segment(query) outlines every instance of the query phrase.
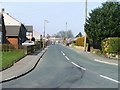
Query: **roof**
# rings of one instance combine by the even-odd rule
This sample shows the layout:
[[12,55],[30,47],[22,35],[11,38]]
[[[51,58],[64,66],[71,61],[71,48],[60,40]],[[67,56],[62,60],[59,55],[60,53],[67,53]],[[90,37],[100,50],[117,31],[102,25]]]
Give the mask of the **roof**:
[[26,28],[28,32],[33,32],[33,26],[31,25],[25,25],[25,29]]
[[2,14],[0,14],[0,32],[2,32]]
[[18,36],[20,31],[20,28],[23,24],[19,21],[14,18],[7,13],[6,12],[2,12],[4,18],[4,22],[6,29],[6,36]]
[[14,26],[12,25],[20,26],[21,24],[21,22],[20,22],[11,16],[7,13],[3,12],[4,20],[5,25],[9,25]]
[[18,36],[19,34],[20,26],[6,26],[6,36]]

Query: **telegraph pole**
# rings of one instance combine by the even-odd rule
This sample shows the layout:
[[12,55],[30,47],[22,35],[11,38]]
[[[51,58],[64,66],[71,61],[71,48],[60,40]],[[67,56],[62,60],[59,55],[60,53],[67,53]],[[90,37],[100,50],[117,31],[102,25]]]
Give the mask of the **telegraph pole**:
[[46,38],[45,31],[46,27],[46,23],[48,23],[48,20],[44,20],[44,27],[43,40],[43,45],[44,49],[46,44],[44,43],[46,43],[45,40],[46,39],[45,36]]
[[[87,0],[85,0],[85,22],[86,24],[87,16]],[[86,36],[87,36],[85,31],[85,27],[84,30],[85,35],[84,40],[84,51],[86,51]]]
[[46,27],[46,23],[49,23],[48,20],[44,20],[44,33],[43,37],[45,37],[45,35],[46,33],[45,34],[46,30],[45,32]]
[[68,37],[67,32],[67,27],[68,23],[66,21],[66,39]]

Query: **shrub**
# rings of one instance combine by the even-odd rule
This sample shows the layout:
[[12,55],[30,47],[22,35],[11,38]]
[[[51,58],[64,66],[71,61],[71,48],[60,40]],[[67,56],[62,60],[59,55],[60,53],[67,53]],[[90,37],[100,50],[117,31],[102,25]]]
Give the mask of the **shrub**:
[[120,38],[116,37],[110,37],[112,38],[107,38],[102,41],[102,50],[104,54],[107,53],[111,54],[110,53],[116,54],[120,54]]
[[80,46],[84,46],[84,37],[80,37],[78,38],[77,38],[76,42],[75,40],[75,45]]

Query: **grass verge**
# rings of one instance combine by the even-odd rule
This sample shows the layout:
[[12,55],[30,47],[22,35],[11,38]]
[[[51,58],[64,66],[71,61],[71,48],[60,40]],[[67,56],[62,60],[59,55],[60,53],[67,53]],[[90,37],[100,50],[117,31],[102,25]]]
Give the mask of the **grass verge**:
[[0,60],[0,70],[3,70],[12,66],[12,65],[23,57],[25,56],[25,54],[23,50],[13,50],[15,51],[3,52],[2,53],[2,60]]

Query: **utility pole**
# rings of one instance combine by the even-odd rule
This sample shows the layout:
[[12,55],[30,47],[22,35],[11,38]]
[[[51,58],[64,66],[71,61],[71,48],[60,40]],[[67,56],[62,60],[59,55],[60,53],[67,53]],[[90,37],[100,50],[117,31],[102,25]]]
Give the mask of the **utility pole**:
[[44,20],[44,27],[43,40],[43,47],[44,49],[46,45],[45,36],[46,23],[48,23],[48,20]]
[[[85,0],[85,22],[86,24],[87,16],[87,0]],[[85,37],[84,38],[84,51],[86,51],[86,36],[87,36],[84,28]]]
[[44,20],[44,33],[43,37],[45,37],[45,34],[46,30],[45,32],[46,27],[46,23],[48,23],[48,20]]
[[43,37],[45,37],[45,20],[44,23],[44,28]]
[[67,21],[66,24],[66,39],[68,37],[67,32]]

